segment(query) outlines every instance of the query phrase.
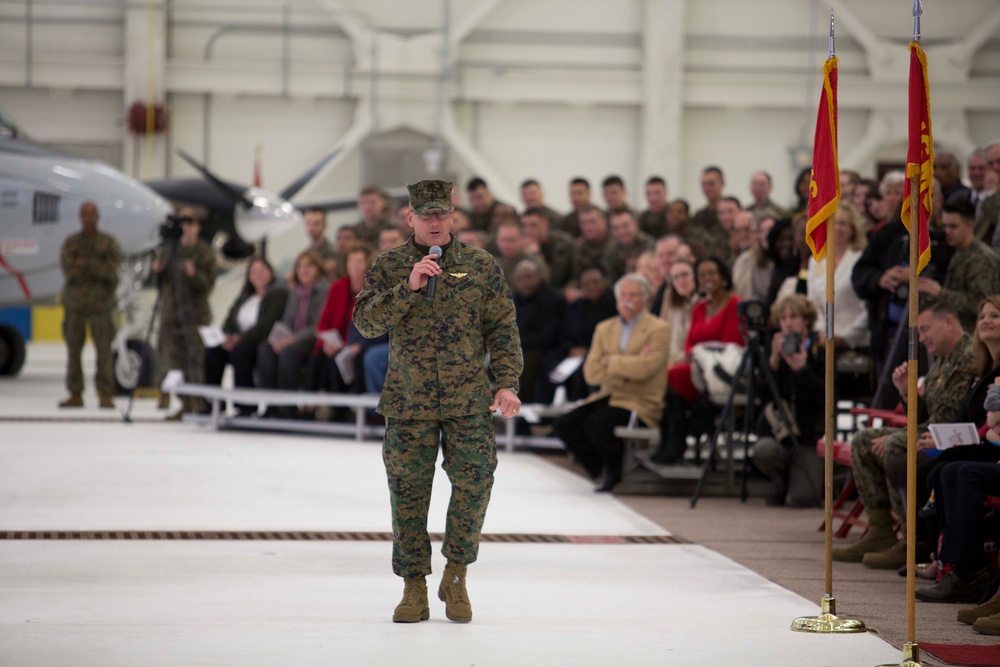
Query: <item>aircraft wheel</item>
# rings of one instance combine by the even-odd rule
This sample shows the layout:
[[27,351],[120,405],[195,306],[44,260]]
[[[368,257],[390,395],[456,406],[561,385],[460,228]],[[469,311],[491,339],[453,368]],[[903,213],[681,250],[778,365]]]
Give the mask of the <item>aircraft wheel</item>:
[[0,376],[10,376],[17,375],[23,366],[26,356],[25,341],[18,330],[8,325],[0,325]]
[[114,371],[117,394],[128,394],[135,387],[148,387],[152,381],[154,358],[154,353],[151,347],[141,340],[132,339],[127,341],[124,354],[119,350],[115,351]]

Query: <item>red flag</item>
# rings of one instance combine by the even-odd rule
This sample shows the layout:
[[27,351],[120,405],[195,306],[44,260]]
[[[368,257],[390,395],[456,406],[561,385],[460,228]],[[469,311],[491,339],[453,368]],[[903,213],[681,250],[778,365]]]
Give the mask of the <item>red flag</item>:
[[918,275],[930,261],[929,218],[933,208],[932,198],[933,164],[934,158],[926,56],[918,42],[912,41],[910,46],[909,109],[909,134],[906,170],[901,216],[904,225],[911,231],[911,207],[912,177],[919,177],[918,216],[918,249],[919,257],[917,271]]
[[824,78],[817,118],[814,140],[806,239],[816,261],[822,260],[826,253],[827,239],[827,219],[833,215],[838,208],[841,191],[839,173],[837,131],[837,100],[838,58],[834,56],[826,61],[823,68]]
[[260,158],[261,154],[261,149],[259,145],[255,149],[254,165],[253,172],[253,186],[258,188],[262,187],[261,160]]

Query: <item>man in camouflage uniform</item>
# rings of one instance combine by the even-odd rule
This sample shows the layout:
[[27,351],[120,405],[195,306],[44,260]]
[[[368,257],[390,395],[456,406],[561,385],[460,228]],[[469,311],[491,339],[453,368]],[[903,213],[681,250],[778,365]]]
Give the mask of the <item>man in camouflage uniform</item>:
[[639,215],[638,220],[640,230],[655,239],[666,233],[668,229],[666,218],[668,191],[666,182],[661,176],[651,176],[645,184],[645,192],[648,208]]
[[81,232],[67,238],[61,249],[61,266],[66,279],[62,295],[64,311],[63,333],[68,349],[68,362],[66,384],[70,396],[58,405],[62,408],[83,407],[82,395],[84,384],[81,356],[86,336],[86,328],[89,323],[97,355],[97,370],[95,380],[101,408],[113,408],[114,380],[112,345],[115,334],[115,328],[112,317],[118,280],[117,270],[121,259],[119,245],[113,237],[98,231],[99,211],[93,202],[84,202],[80,209]]
[[947,301],[956,307],[961,324],[967,333],[974,333],[980,302],[987,296],[1000,292],[1000,260],[989,246],[974,237],[975,208],[967,197],[960,196],[945,202],[942,211],[941,224],[947,245],[954,249],[954,254],[948,264],[943,284],[929,277],[919,277],[919,289],[921,293]]
[[338,271],[338,255],[336,247],[326,236],[327,224],[327,215],[325,210],[316,208],[306,209],[304,217],[304,227],[310,244],[305,250],[312,250],[323,260],[324,268],[329,275],[336,275]]
[[[159,376],[158,386],[168,370],[182,370],[186,382],[199,383],[203,381],[204,356],[205,349],[197,328],[211,324],[212,317],[208,299],[216,278],[216,261],[210,246],[198,237],[202,226],[193,209],[182,208],[177,212],[176,221],[180,226],[181,236],[162,247],[153,263],[153,272],[160,275]],[[173,420],[180,419],[183,412],[193,412],[197,403],[192,399],[184,397],[182,410],[167,418]],[[169,396],[161,393],[160,407],[166,409],[169,405]]]
[[[496,465],[496,442],[491,413],[498,408],[506,418],[517,414],[520,404],[517,395],[522,361],[513,300],[501,270],[490,254],[461,242],[450,234],[453,213],[450,182],[427,180],[408,186],[411,209],[406,218],[415,232],[405,244],[381,253],[367,275],[352,316],[357,329],[367,338],[390,333],[389,367],[377,412],[387,417],[383,456],[387,473],[393,520],[393,572],[405,580],[403,599],[393,613],[394,622],[417,622],[429,618],[425,576],[431,573],[430,542],[426,527],[435,464],[439,445],[443,450],[443,467],[453,485],[442,551],[448,560],[438,594],[446,604],[446,616],[454,622],[470,622],[472,613],[465,584],[466,566],[475,561]],[[490,355],[497,390],[493,397],[483,359],[487,351]],[[436,294],[430,299],[426,289],[432,276],[436,282]],[[444,251],[438,261],[428,253],[436,245]]]
[[562,290],[572,278],[573,238],[561,231],[550,229],[550,219],[546,217],[543,210],[535,208],[530,208],[522,214],[522,227],[525,236],[533,246],[537,246],[538,251],[544,259],[548,272],[548,285],[554,289]]
[[635,265],[640,255],[646,252],[655,251],[655,239],[639,230],[638,224],[632,212],[626,209],[610,214],[610,227],[612,239],[604,253],[603,262],[609,281],[613,283],[626,274],[635,270]]
[[[906,522],[905,503],[901,493],[887,480],[886,473],[891,458],[907,456],[907,429],[865,429],[856,434],[852,442],[852,472],[868,517],[869,529],[862,539],[854,545],[833,549],[833,560],[849,562],[863,562],[864,566],[881,569],[897,569],[905,563],[906,549],[903,540],[897,540],[890,513],[890,508],[902,522]],[[933,440],[926,430],[928,423],[952,423],[959,414],[968,391],[976,378],[972,369],[973,355],[971,338],[963,331],[954,305],[942,300],[932,300],[921,308],[917,324],[920,340],[935,358],[925,378],[924,394],[918,398],[920,436],[917,445],[923,458],[922,450],[934,447]],[[905,406],[907,399],[907,362],[894,369],[892,379]]]

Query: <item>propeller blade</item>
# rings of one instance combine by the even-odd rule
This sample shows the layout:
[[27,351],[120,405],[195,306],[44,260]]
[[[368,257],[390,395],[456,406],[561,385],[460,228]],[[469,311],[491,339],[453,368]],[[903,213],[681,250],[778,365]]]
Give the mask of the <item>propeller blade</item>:
[[341,146],[324,157],[310,169],[294,181],[278,194],[280,197],[288,201],[293,197],[322,169],[335,157],[343,150]]
[[246,197],[244,192],[223,181],[213,174],[203,165],[198,162],[190,155],[182,149],[177,149],[177,154],[192,166],[222,194],[232,201],[233,204],[241,204],[248,209],[252,206],[252,202]]

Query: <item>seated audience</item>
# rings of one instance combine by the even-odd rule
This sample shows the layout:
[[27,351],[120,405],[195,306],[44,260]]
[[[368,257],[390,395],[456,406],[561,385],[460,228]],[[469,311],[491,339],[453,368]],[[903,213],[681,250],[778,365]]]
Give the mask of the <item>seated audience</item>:
[[[374,258],[374,251],[367,243],[360,242],[348,249],[346,257],[346,276],[330,284],[323,307],[316,325],[317,337],[313,350],[313,357],[310,363],[310,373],[307,385],[310,390],[338,393],[360,393],[363,387],[362,348],[362,338],[353,327],[353,311],[357,296],[363,287],[365,275]],[[351,369],[345,378],[338,364],[338,356],[342,354],[348,355]],[[331,336],[331,332],[336,332],[336,336]]]
[[827,265],[831,246],[834,260],[835,317],[834,324],[834,346],[839,349],[849,349],[866,348],[870,342],[867,306],[854,289],[851,279],[855,265],[860,258],[867,243],[860,216],[853,205],[845,202],[841,204],[834,216],[834,244],[828,244],[827,257],[817,263],[809,252],[808,257],[808,297],[819,313],[817,326],[820,344],[825,344],[826,326],[825,308],[827,300],[826,288],[827,282]]
[[[916,590],[916,598],[926,602],[977,602],[986,590],[994,575],[983,547],[988,537],[984,529],[984,519],[988,510],[985,503],[987,497],[1000,494],[1000,447],[994,447],[994,460],[986,462],[976,461],[954,461],[941,465],[938,504],[944,517],[939,558],[949,569],[940,581],[929,587]],[[989,634],[1000,634],[1000,612],[971,619],[977,632],[989,628]],[[993,412],[994,432],[1000,425],[1000,414]]]
[[702,393],[693,383],[690,355],[695,345],[712,342],[743,344],[736,307],[740,297],[732,293],[731,278],[727,267],[719,258],[709,257],[699,260],[695,268],[698,291],[705,297],[692,307],[690,326],[684,349],[685,357],[671,366],[668,372],[668,386],[665,409],[661,423],[661,444],[651,457],[655,463],[672,464],[681,461],[685,451],[687,435],[694,435],[696,439],[711,428],[711,419],[705,419],[705,410],[697,409],[695,421],[689,415]]
[[[222,326],[225,340],[221,345],[205,349],[205,383],[220,386],[226,364],[232,364],[234,384],[237,388],[253,388],[258,346],[266,338],[284,311],[288,294],[285,288],[276,286],[273,269],[264,257],[255,257],[248,263],[245,283],[229,311]],[[238,413],[245,416],[255,411],[251,406],[237,405]]]
[[602,195],[606,205],[607,214],[609,218],[615,214],[622,211],[632,211],[627,202],[627,191],[623,179],[617,175],[610,175],[602,181]]
[[519,385],[519,397],[523,403],[536,402],[538,375],[542,359],[558,345],[560,329],[563,321],[564,298],[545,283],[545,268],[536,259],[528,258],[518,263],[514,271],[514,284],[513,299],[523,355],[523,367]]
[[605,254],[612,240],[609,232],[607,219],[605,213],[594,205],[586,205],[579,210],[578,215],[579,234],[573,243],[572,277],[570,285],[565,292],[567,301],[572,301],[580,297],[579,282],[582,272],[595,266],[601,266],[602,272],[606,274],[606,270],[603,263]]
[[521,183],[521,198],[526,212],[530,209],[535,209],[549,221],[550,226],[553,230],[557,229],[559,221],[564,217],[553,209],[545,204],[543,191],[538,181],[534,179],[527,179]]
[[567,233],[550,229],[550,219],[542,208],[530,208],[521,215],[521,225],[531,251],[541,255],[548,270],[548,285],[555,290],[562,290],[572,278],[573,239]]
[[638,220],[640,230],[654,238],[658,238],[667,232],[666,212],[668,193],[667,185],[664,179],[658,176],[651,176],[645,184],[645,194],[648,208],[639,215]]
[[640,255],[636,263],[635,271],[646,278],[654,295],[651,299],[651,303],[647,304],[647,309],[652,309],[656,294],[662,295],[662,291],[665,286],[665,275],[662,270],[660,262],[653,251],[648,251]]
[[589,181],[581,177],[572,179],[569,185],[569,194],[572,210],[557,223],[553,226],[575,238],[580,235],[579,215],[586,208],[592,206],[590,186]]
[[655,250],[655,242],[653,238],[639,230],[637,221],[630,210],[625,209],[611,214],[610,218],[611,240],[604,253],[603,262],[610,280],[615,281],[625,273],[634,271],[637,259],[643,252]]
[[688,259],[677,259],[671,264],[663,300],[658,315],[671,326],[671,333],[669,366],[686,361],[684,349],[691,323],[691,310],[699,298],[696,287],[694,263]]
[[643,277],[637,274],[625,274],[614,286],[618,315],[598,324],[584,366],[584,374],[588,384],[601,387],[584,404],[556,420],[553,430],[566,446],[567,450],[595,481],[604,472],[603,482],[596,491],[610,492],[621,480],[624,445],[614,434],[615,427],[629,424],[633,411],[646,426],[656,427],[662,411],[669,340],[669,325],[648,313],[645,308],[651,292]]
[[768,234],[767,252],[773,266],[768,284],[767,297],[763,300],[767,307],[774,303],[782,287],[789,278],[797,278],[800,264],[796,251],[796,246],[793,226],[790,220],[784,219],[776,221]]
[[304,226],[309,242],[307,250],[315,252],[320,258],[328,275],[332,275],[337,269],[337,249],[326,236],[327,224],[327,212],[322,209],[314,208],[306,210],[304,218]]
[[386,208],[386,198],[377,185],[367,185],[361,189],[357,201],[358,209],[362,217],[360,221],[352,226],[358,239],[366,243],[371,247],[377,247],[381,229],[391,226]]
[[650,309],[654,314],[659,315],[661,311],[664,296],[669,284],[670,267],[677,258],[678,251],[683,242],[682,238],[672,233],[667,233],[656,240],[654,255],[658,268],[658,273],[663,277],[655,294]]
[[954,249],[954,253],[946,268],[943,284],[929,276],[920,275],[919,280],[920,293],[946,300],[955,306],[964,329],[971,333],[975,328],[978,305],[987,295],[1000,293],[1000,260],[989,246],[974,237],[975,209],[967,196],[950,199],[943,205],[942,222],[946,245]]
[[[825,392],[825,367],[815,333],[817,310],[803,295],[791,295],[779,299],[771,308],[771,321],[780,329],[772,336],[768,363],[776,381],[779,397],[785,404],[784,418],[771,416],[782,413],[782,407],[773,403],[765,407],[758,433],[759,437],[752,450],[752,462],[771,482],[771,490],[766,501],[771,506],[813,507],[821,504],[823,484],[823,461],[815,455],[816,442],[824,431],[824,403],[819,399]],[[793,433],[782,431],[782,425],[798,432],[793,439]]]
[[[851,444],[852,467],[860,498],[865,506],[869,527],[864,536],[854,545],[833,549],[833,560],[848,562],[861,562],[867,567],[878,569],[896,569],[906,563],[906,544],[898,539],[892,524],[891,511],[902,521],[906,520],[905,504],[899,491],[886,475],[887,469],[896,465],[892,459],[906,456],[907,437],[906,429],[869,429],[857,432]],[[923,394],[918,397],[920,439],[918,460],[925,460],[924,450],[934,444],[927,433],[927,424],[953,422],[959,414],[964,399],[974,379],[972,341],[960,325],[954,306],[944,301],[932,300],[923,305],[918,316],[918,329],[920,341],[935,358],[925,378]],[[892,381],[903,404],[907,403],[908,385],[907,361],[893,370]]]
[[[310,357],[316,340],[315,331],[320,312],[326,297],[328,285],[322,263],[318,256],[310,251],[305,251],[297,257],[284,313],[275,327],[281,324],[292,333],[284,337],[276,337],[272,334],[258,346],[258,383],[261,388],[298,389],[303,368]],[[291,416],[292,410],[269,409],[267,416]]]
[[743,300],[755,300],[766,302],[775,261],[768,254],[768,236],[775,223],[775,217],[765,216],[757,220],[751,220],[750,233],[750,247],[738,255],[732,266],[734,290]]
[[[598,265],[585,270],[580,278],[581,297],[566,306],[564,322],[556,349],[548,354],[543,361],[543,373],[542,377],[543,393],[537,399],[543,403],[551,403],[556,385],[551,382],[549,375],[560,363],[569,358],[585,359],[597,324],[615,315],[616,310],[614,297],[608,287],[603,269]],[[566,390],[566,396],[569,401],[575,401],[586,397],[589,391],[583,376],[583,365],[561,383]]]

